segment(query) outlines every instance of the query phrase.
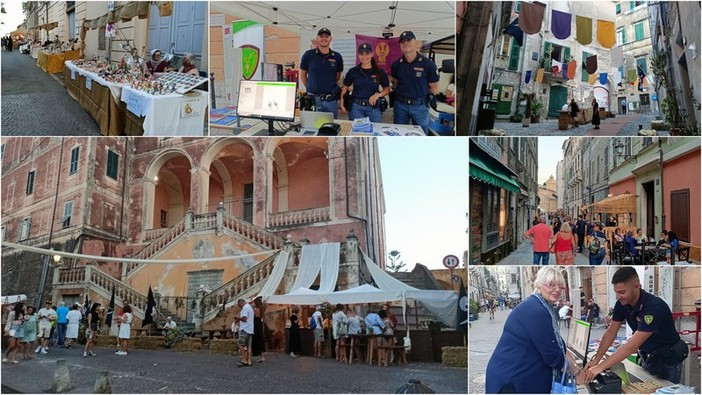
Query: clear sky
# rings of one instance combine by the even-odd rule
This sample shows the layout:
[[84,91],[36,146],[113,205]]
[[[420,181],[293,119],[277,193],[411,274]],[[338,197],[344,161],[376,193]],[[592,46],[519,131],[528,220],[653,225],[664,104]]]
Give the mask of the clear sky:
[[11,0],[7,1],[2,1],[6,12],[6,14],[0,14],[0,20],[2,23],[0,26],[0,35],[4,36],[12,31],[16,30],[17,26],[23,22],[24,18],[22,11],[22,1],[16,0]]
[[556,170],[557,162],[563,159],[563,153],[562,148],[563,144],[567,139],[567,137],[538,137],[538,183],[543,184],[552,174],[554,178],[557,178]]
[[468,200],[468,140],[464,138],[438,137],[380,137],[378,141],[386,205],[386,251],[400,250],[402,260],[406,265],[405,270],[412,270],[417,262],[421,263],[431,269],[443,269],[442,258],[450,253],[462,259],[463,253],[468,247],[467,222]]

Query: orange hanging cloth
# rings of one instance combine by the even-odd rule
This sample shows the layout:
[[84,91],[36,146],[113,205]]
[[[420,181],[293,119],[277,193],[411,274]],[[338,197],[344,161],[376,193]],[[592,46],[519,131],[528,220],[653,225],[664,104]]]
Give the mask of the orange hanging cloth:
[[615,22],[601,20],[597,19],[597,39],[600,45],[605,48],[612,48],[616,44],[615,27]]
[[538,69],[536,77],[536,82],[540,84],[542,82],[544,74],[544,70],[545,69],[541,68],[539,69]]
[[573,60],[569,62],[567,68],[567,73],[568,79],[572,80],[573,79],[575,78],[577,66],[577,62],[574,60]]

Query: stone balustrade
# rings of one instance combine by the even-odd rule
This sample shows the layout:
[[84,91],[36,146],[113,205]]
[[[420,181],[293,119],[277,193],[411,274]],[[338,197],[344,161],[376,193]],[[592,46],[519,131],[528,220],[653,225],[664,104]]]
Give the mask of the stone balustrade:
[[324,207],[322,208],[317,208],[276,213],[269,213],[267,220],[267,228],[276,228],[301,225],[329,221],[331,218],[330,207]]
[[86,272],[85,267],[79,267],[77,268],[58,268],[59,272],[58,279],[59,284],[65,284],[84,283],[86,278],[85,274]]

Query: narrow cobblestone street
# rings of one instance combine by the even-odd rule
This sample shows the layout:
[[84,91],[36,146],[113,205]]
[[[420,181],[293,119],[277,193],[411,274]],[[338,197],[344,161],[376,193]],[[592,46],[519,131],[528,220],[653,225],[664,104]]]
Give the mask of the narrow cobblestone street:
[[[504,129],[507,136],[620,136],[636,136],[640,125],[645,129],[650,129],[650,122],[655,119],[657,114],[649,113],[647,114],[619,115],[615,118],[611,118],[603,119],[600,130],[595,130],[592,125],[588,124],[582,125],[576,128],[571,127],[566,130],[558,130],[558,119],[543,120],[538,123],[532,124],[528,127],[523,127],[521,123],[513,123],[502,120],[495,121],[495,129]],[[658,135],[670,135],[665,131],[660,131]]]
[[70,97],[62,82],[63,74],[49,75],[36,65],[36,60],[25,54],[21,54],[17,51],[8,52],[3,51],[0,57],[2,82],[1,93],[2,136],[100,136],[98,126],[90,116],[80,107],[79,103]]
[[[496,263],[499,265],[531,265],[533,261],[533,248],[532,250],[533,243],[527,240],[526,240],[521,243],[517,249],[501,260]],[[589,262],[587,252],[575,254],[575,265],[589,265]],[[550,254],[549,260],[549,264],[554,265],[555,263],[555,254]]]

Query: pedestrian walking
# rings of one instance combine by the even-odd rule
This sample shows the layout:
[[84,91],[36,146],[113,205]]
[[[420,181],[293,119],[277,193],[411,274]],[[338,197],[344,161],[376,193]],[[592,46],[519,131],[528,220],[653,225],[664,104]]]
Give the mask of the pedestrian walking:
[[579,107],[574,98],[573,98],[570,103],[570,114],[571,120],[573,127],[574,128],[578,127],[577,120],[578,113],[579,111]]
[[87,316],[88,322],[88,327],[86,330],[86,336],[87,340],[84,349],[83,357],[92,356],[97,356],[92,351],[93,347],[97,341],[99,332],[100,319],[100,315],[98,310],[101,305],[100,303],[95,302],[92,306]]
[[28,360],[32,359],[31,352],[37,339],[38,323],[37,317],[35,313],[35,308],[32,306],[27,306],[26,313],[22,327],[23,337],[22,336],[23,352],[23,359]]
[[553,234],[551,228],[546,223],[546,215],[539,216],[539,224],[534,226],[524,233],[524,237],[532,241],[533,245],[533,264],[538,264],[540,263],[546,265],[549,263],[549,242]]
[[323,358],[322,351],[322,344],[324,341],[324,334],[323,321],[322,306],[317,304],[315,312],[312,315],[310,323],[313,330],[314,338],[314,358]]
[[345,341],[348,333],[348,324],[349,322],[347,317],[343,310],[343,305],[338,303],[335,307],[336,311],[332,314],[332,333],[333,337],[336,341],[335,352],[337,361],[343,362],[347,362],[347,357]]
[[574,235],[568,222],[562,224],[560,231],[556,233],[551,244],[551,250],[555,253],[556,259],[556,264],[567,265],[574,265],[574,253],[577,242],[577,236]]
[[21,341],[23,337],[23,324],[27,309],[22,301],[15,304],[15,305],[13,310],[8,313],[7,322],[4,329],[5,333],[8,337],[8,345],[3,362],[8,362],[8,359],[11,355],[11,364],[17,364],[18,362],[16,357],[17,353],[21,346]]
[[74,304],[71,309],[67,315],[66,348],[70,349],[78,337],[80,321],[82,317],[77,304]]
[[601,230],[601,226],[598,224],[594,224],[592,233],[589,237],[587,245],[588,253],[589,253],[588,258],[590,265],[600,265],[606,256],[606,235]]
[[591,124],[595,126],[594,129],[600,129],[601,119],[600,121],[599,107],[598,103],[596,99],[593,99],[592,104],[593,111]]
[[324,27],[318,31],[316,39],[316,47],[305,52],[302,57],[300,63],[300,80],[306,88],[307,94],[314,97],[316,111],[321,112],[331,112],[336,120],[338,114],[339,102],[341,90],[337,82],[340,78],[343,67],[343,59],[341,54],[331,49],[330,45],[333,40],[331,31],[328,28]]
[[413,31],[403,31],[399,37],[399,43],[403,56],[391,64],[391,75],[395,90],[395,98],[393,110],[394,124],[413,124],[421,127],[428,134],[430,94],[435,95],[439,93],[439,75],[435,63],[431,60],[417,52],[416,39]]
[[237,303],[241,310],[238,318],[240,323],[239,336],[239,342],[240,350],[239,352],[241,359],[240,363],[236,365],[239,367],[248,367],[252,366],[251,354],[252,338],[254,331],[254,313],[252,307],[243,299],[239,299]]
[[265,325],[263,319],[265,308],[261,296],[253,300],[254,306],[253,305],[254,317],[254,330],[252,340],[252,356],[258,357],[257,363],[261,363],[265,362],[265,358],[264,354],[265,350]]
[[38,313],[38,319],[39,323],[38,328],[38,337],[41,338],[39,346],[36,348],[35,353],[48,354],[48,346],[52,331],[52,321],[55,321],[56,317],[56,312],[52,308],[52,302],[48,299],[45,303],[44,308],[40,309]]
[[67,321],[66,317],[69,312],[69,308],[65,306],[65,301],[61,301],[56,311],[57,315],[56,327],[58,332],[58,345],[65,348],[65,335],[67,327]]
[[132,322],[133,318],[132,309],[130,305],[125,305],[123,309],[124,311],[121,317],[121,325],[119,331],[118,336],[120,343],[120,349],[114,354],[118,355],[123,356],[128,354],[128,348],[130,336]]
[[298,355],[294,353],[296,352],[301,355],[301,340],[300,333],[299,318],[297,314],[299,313],[299,308],[296,306],[294,306],[291,311],[289,337],[288,349],[287,351],[291,357],[296,358]]
[[575,224],[578,243],[578,252],[582,254],[584,246],[584,241],[586,233],[587,224],[582,215],[579,215],[577,220]]
[[622,115],[626,115],[626,109],[627,105],[626,100],[625,98],[622,98],[621,103],[620,101],[622,111]]

